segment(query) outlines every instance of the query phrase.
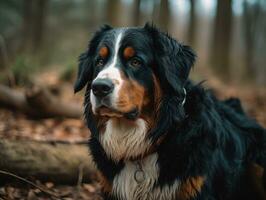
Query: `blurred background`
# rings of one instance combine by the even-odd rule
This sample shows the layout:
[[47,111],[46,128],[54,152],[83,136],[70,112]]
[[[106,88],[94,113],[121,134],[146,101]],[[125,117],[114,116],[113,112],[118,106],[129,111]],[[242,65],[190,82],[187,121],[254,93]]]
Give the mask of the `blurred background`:
[[[70,159],[60,151],[53,146],[49,146],[50,142],[68,145],[84,143],[89,137],[89,133],[82,120],[82,104],[83,94],[73,95],[73,84],[77,70],[77,58],[87,47],[88,41],[99,27],[104,24],[109,24],[115,27],[126,26],[142,26],[147,22],[152,22],[162,30],[168,32],[179,41],[190,45],[198,53],[197,61],[190,77],[196,82],[207,80],[205,86],[212,89],[220,99],[235,96],[240,98],[248,114],[265,126],[266,122],[266,19],[266,0],[261,0],[0,0],[0,149],[16,149],[20,156],[24,154],[26,160],[17,161],[17,154],[10,156],[8,151],[0,153],[0,159],[5,158],[6,162],[0,162],[0,179],[4,177],[3,186],[0,186],[0,195],[8,199],[34,198],[45,197],[50,199],[55,195],[64,195],[71,199],[99,199],[99,186],[97,182],[82,184],[86,176],[81,169],[80,159],[74,167],[67,161],[75,159],[75,155]],[[17,178],[1,173],[1,169],[27,178],[39,186],[46,188],[46,192],[34,187],[17,187]],[[30,152],[46,159],[44,164],[34,156],[28,160],[26,152]],[[41,142],[45,150],[38,151],[34,145],[36,141]],[[61,153],[51,159],[48,148]],[[26,141],[32,142],[21,149],[17,142]],[[81,160],[86,160],[87,149],[83,146],[80,155],[86,155]],[[63,173],[59,166],[63,164],[71,168]],[[78,187],[58,187],[63,184],[74,184]],[[67,146],[67,153],[78,147]],[[59,158],[68,158],[56,163]],[[15,164],[22,162],[23,166]],[[45,170],[39,166],[46,166]],[[26,151],[26,146],[31,149]],[[42,147],[37,143],[38,148]],[[61,173],[61,177],[56,176]]]
[[145,22],[152,22],[163,30],[167,31],[180,41],[189,44],[197,51],[198,59],[195,69],[196,73],[206,70],[213,72],[222,80],[240,84],[254,84],[262,86],[266,84],[266,69],[265,65],[266,59],[265,53],[266,49],[266,2],[262,0],[228,0],[224,1],[210,0],[63,0],[1,0],[0,5],[1,69],[10,68],[14,74],[26,73],[20,76],[25,76],[29,72],[51,69],[57,69],[61,72],[75,70],[77,57],[85,48],[89,39],[97,28],[105,23],[115,26],[143,26]]

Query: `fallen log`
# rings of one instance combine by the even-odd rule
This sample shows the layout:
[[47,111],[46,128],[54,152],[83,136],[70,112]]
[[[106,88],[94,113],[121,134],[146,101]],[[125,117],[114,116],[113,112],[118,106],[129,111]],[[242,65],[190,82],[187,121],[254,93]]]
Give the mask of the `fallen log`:
[[0,85],[0,104],[10,107],[16,110],[19,110],[27,114],[33,115],[36,113],[27,103],[25,95],[22,92],[16,91],[6,86],[2,85]]
[[[81,181],[81,177],[83,182],[90,182],[95,175],[95,169],[90,156],[89,155],[87,145],[84,143],[51,142],[46,142],[18,140],[12,140],[2,139],[0,142],[0,170],[9,172],[25,178],[33,178],[45,182],[50,182],[62,184],[76,184]],[[10,181],[10,177],[0,173],[0,183],[2,184]]]
[[33,87],[33,88],[27,90],[26,93],[26,98],[29,105],[33,108],[39,112],[41,112],[43,116],[48,117],[55,117],[53,116],[59,117],[80,118],[82,115],[82,109],[81,105],[71,103],[67,103],[62,101],[55,97],[50,93],[48,89],[44,88],[37,87]]
[[28,115],[33,117],[44,118],[52,117],[79,118],[82,116],[82,109],[81,105],[70,103],[65,102],[54,96],[51,93],[48,89],[39,87],[34,87],[27,89],[25,93],[15,90],[3,85],[0,85],[0,104],[4,105],[19,111],[23,112]]

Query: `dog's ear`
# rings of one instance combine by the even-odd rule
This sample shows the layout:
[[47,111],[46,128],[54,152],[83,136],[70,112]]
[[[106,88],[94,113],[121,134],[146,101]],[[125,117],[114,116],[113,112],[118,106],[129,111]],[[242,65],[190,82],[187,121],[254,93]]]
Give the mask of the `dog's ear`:
[[79,59],[78,72],[76,81],[74,87],[74,91],[75,93],[79,91],[84,88],[84,87],[88,82],[92,81],[93,71],[93,61],[96,51],[98,45],[102,37],[105,32],[112,29],[112,27],[108,25],[104,25],[95,33],[93,37],[89,43],[88,48],[85,52],[80,55]]
[[160,31],[153,25],[147,23],[144,28],[152,40],[152,46],[154,59],[153,70],[156,76],[159,80],[161,86],[164,93],[163,98],[161,99],[159,112],[158,113],[158,119],[157,126],[153,129],[149,135],[153,142],[155,142],[162,136],[168,132],[171,127],[176,127],[178,123],[185,119],[185,110],[183,104],[185,94],[183,89],[189,74],[190,70],[194,63],[196,55],[190,47],[182,44],[178,42],[169,35]]
[[147,23],[143,28],[150,34],[153,41],[154,56],[155,60],[155,68],[154,70],[156,74],[157,72],[164,90],[174,94],[182,92],[184,84],[188,77],[190,70],[193,65],[195,61],[196,56],[193,50],[188,46],[182,44],[178,42],[169,35],[160,31],[153,25]]

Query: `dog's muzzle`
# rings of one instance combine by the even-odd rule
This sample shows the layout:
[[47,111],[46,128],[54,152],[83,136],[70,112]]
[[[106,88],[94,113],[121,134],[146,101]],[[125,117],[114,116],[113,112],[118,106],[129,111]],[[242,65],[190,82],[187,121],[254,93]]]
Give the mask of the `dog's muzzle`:
[[113,101],[114,97],[113,98],[114,88],[115,87],[112,80],[108,78],[97,78],[92,82],[91,89],[94,100],[94,107],[96,110],[96,112],[103,113],[108,113],[112,112],[112,113],[116,112],[115,109]]
[[95,110],[96,108],[96,113],[97,113],[104,116],[115,117],[113,116],[120,117],[125,117],[125,118],[130,120],[134,120],[138,117],[139,113],[139,111],[137,108],[133,108],[133,109],[125,113],[123,113],[118,109],[120,108],[116,108],[115,103],[113,102],[116,97],[114,97],[114,94],[115,86],[112,80],[108,78],[96,78],[92,83],[91,87],[92,93],[95,99],[94,104]]

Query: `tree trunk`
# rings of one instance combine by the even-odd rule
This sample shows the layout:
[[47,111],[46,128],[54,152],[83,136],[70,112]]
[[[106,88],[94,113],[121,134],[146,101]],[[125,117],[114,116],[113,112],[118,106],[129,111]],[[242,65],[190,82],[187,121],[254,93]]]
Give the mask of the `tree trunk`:
[[33,13],[33,0],[24,0],[23,3],[23,17],[22,34],[21,43],[19,49],[19,51],[24,52],[22,51],[29,50],[32,45],[31,38],[32,38],[32,34],[33,18],[34,20]]
[[159,20],[160,28],[165,31],[168,31],[169,26],[171,18],[171,15],[169,5],[169,1],[167,0],[161,0],[160,7]]
[[[24,178],[33,178],[44,182],[49,181],[62,184],[77,184],[80,173],[83,177],[83,182],[90,182],[92,176],[95,172],[95,169],[90,156],[89,157],[88,149],[86,144],[75,144],[59,142],[44,142],[17,140],[12,140],[0,139],[0,170],[6,171],[15,174]],[[11,177],[0,173],[0,183],[2,184],[11,180]]]
[[189,21],[188,34],[187,32],[188,38],[188,43],[193,46],[195,45],[195,34],[197,27],[196,28],[197,23],[196,25],[195,6],[195,2],[196,4],[195,0],[190,0],[190,6],[191,4],[190,11],[190,16]]
[[119,18],[121,17],[120,12],[120,2],[121,4],[120,0],[108,0],[107,3],[106,11],[107,15],[107,19],[106,20],[109,24],[110,22],[112,26],[118,26],[120,25],[120,21]]
[[258,2],[250,5],[247,1],[244,1],[243,6],[244,10],[243,19],[243,24],[245,44],[245,61],[246,63],[245,78],[251,81],[256,81],[255,79],[261,76],[261,75],[265,77],[265,70],[260,70],[265,68],[263,67],[265,62],[264,56],[265,42],[264,43],[265,37],[265,33],[266,29],[265,22],[263,14],[265,15],[261,7]]
[[35,6],[34,21],[33,26],[34,24],[33,31],[33,52],[36,52],[41,48],[42,44],[45,27],[45,21],[48,4],[48,0],[35,0]]
[[141,0],[135,0],[134,3],[133,14],[132,19],[133,17],[133,25],[135,26],[139,26],[141,22],[141,15],[140,8]]
[[0,73],[3,73],[7,71],[8,67],[8,61],[7,50],[5,41],[4,37],[0,34]]
[[232,5],[232,0],[218,0],[217,3],[216,15],[214,27],[213,38],[212,42],[211,59],[211,64],[213,68],[218,75],[221,75],[222,80],[230,80],[230,50],[231,34],[232,14],[232,10],[231,3]]

